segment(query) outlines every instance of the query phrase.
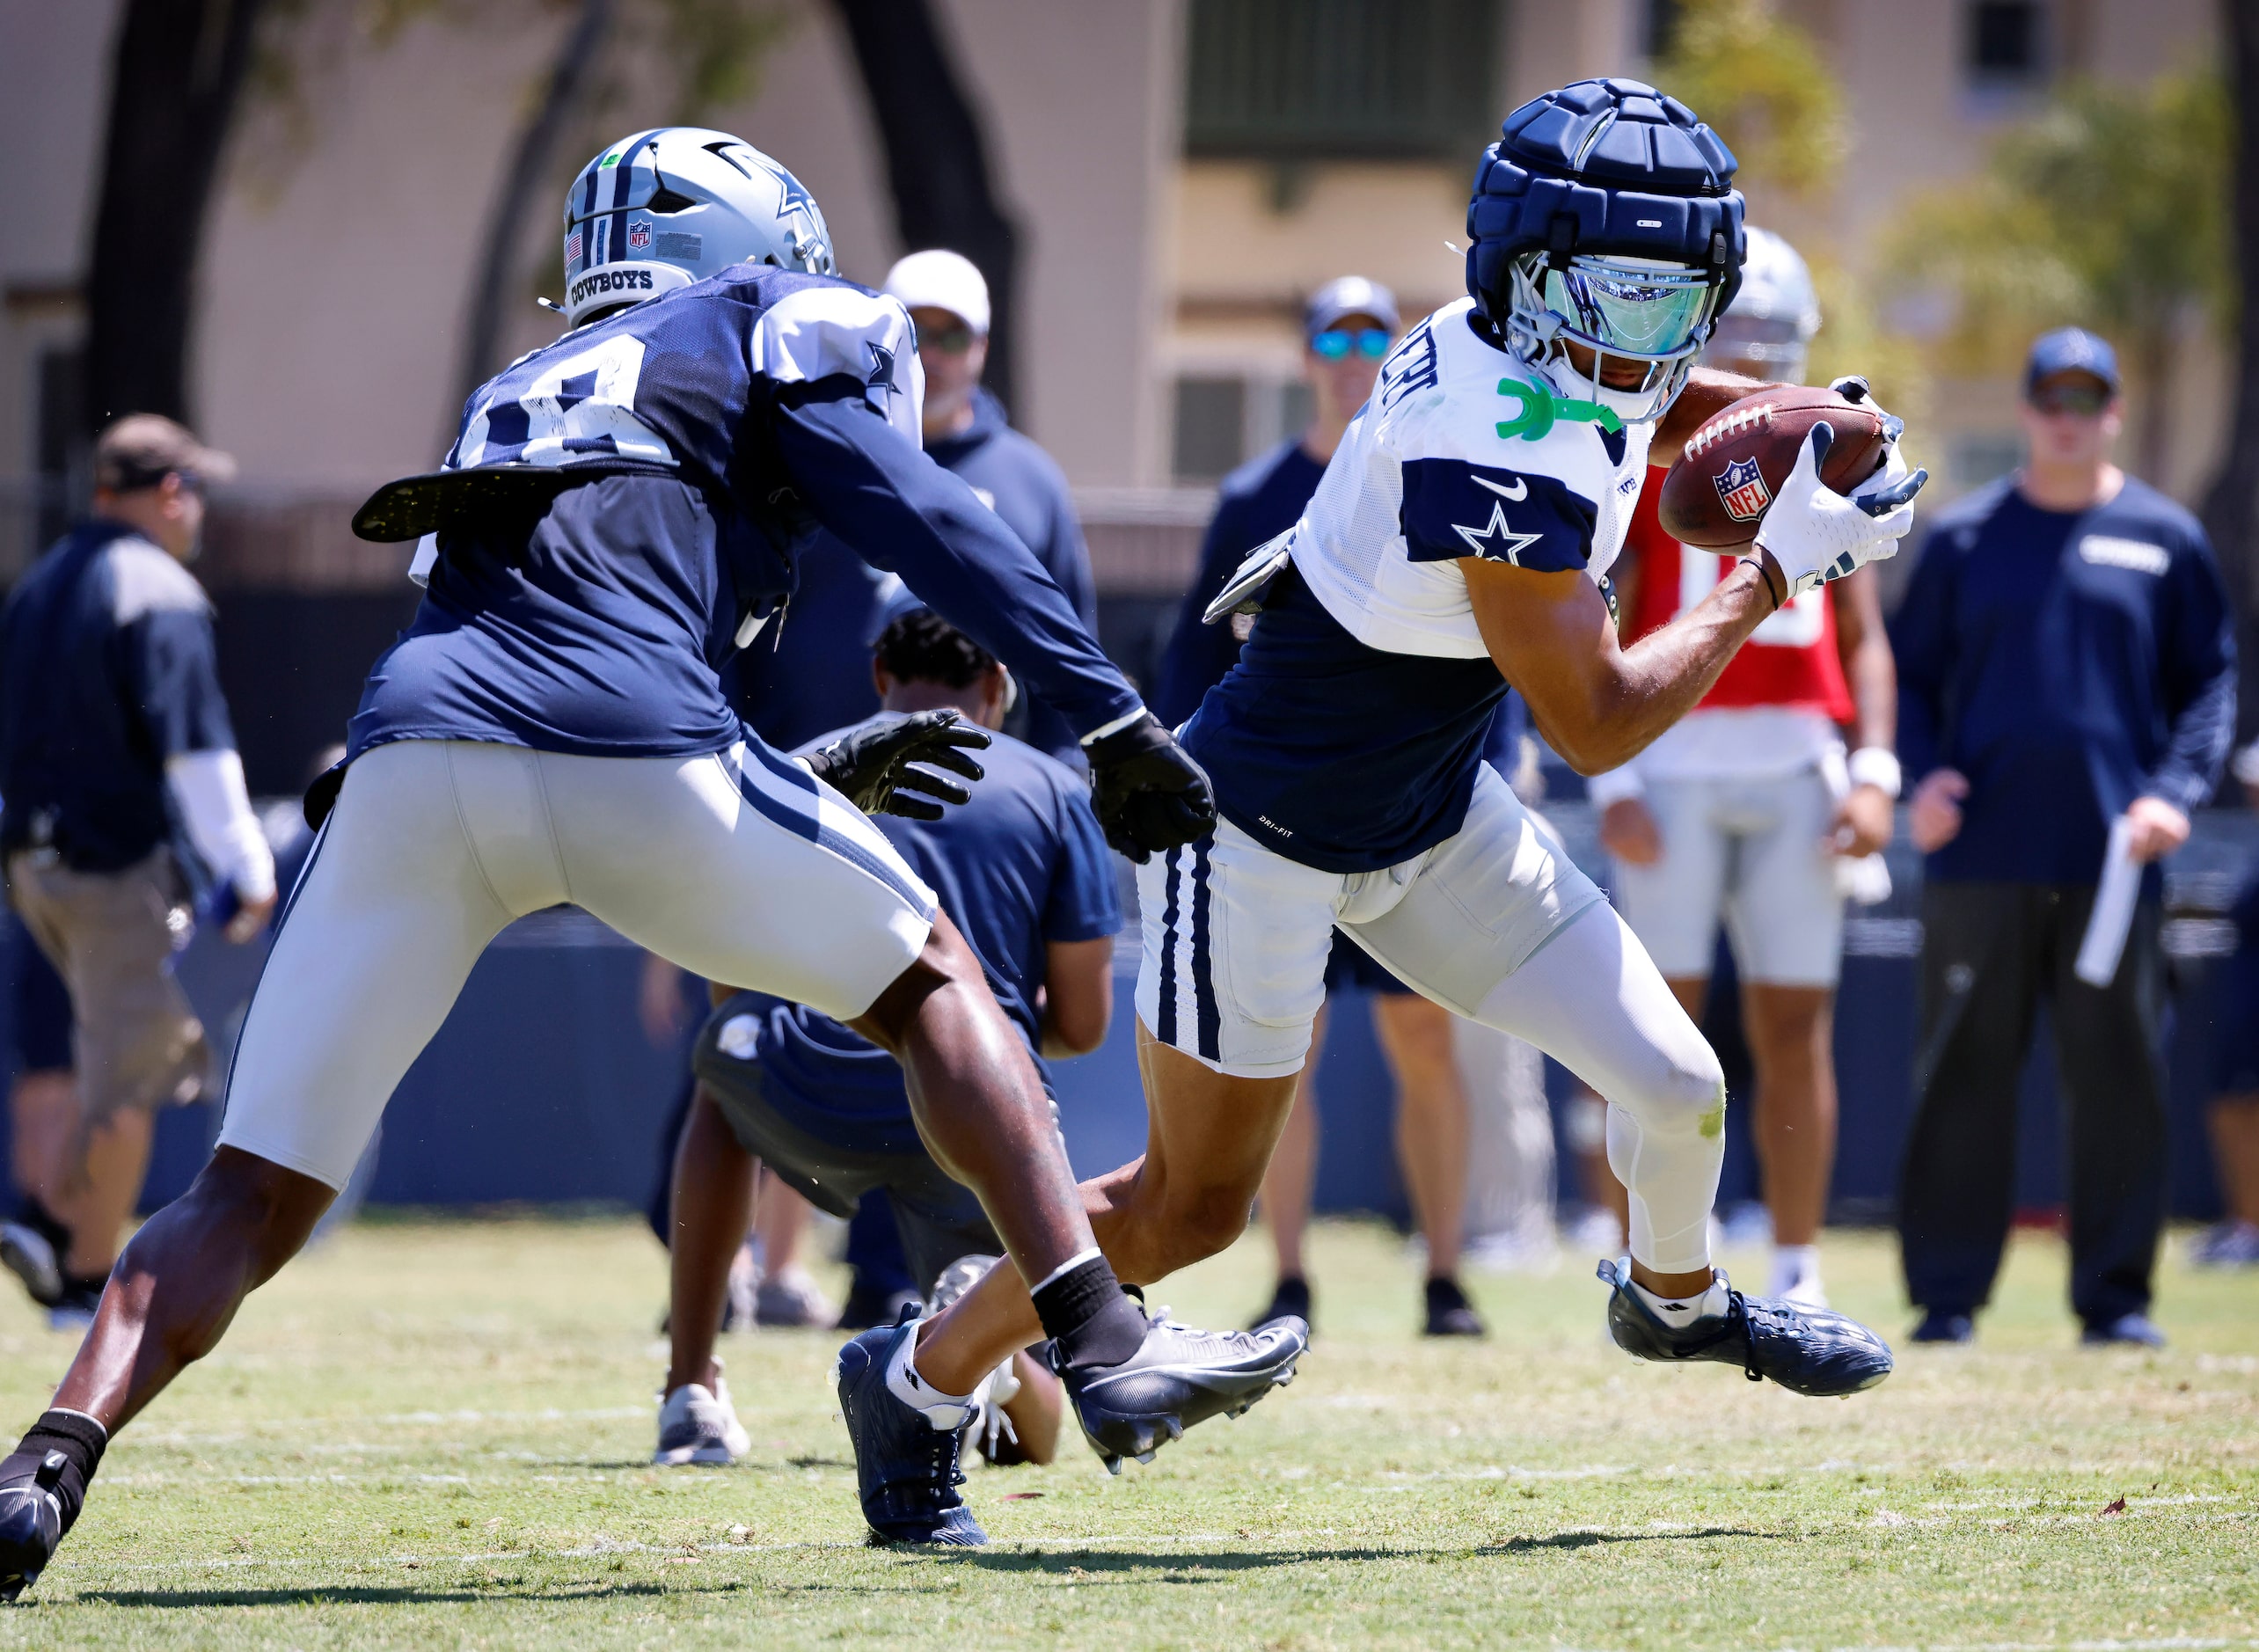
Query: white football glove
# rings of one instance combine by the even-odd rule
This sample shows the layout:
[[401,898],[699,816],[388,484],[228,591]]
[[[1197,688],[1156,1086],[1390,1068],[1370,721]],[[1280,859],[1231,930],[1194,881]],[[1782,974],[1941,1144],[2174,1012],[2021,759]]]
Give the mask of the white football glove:
[[1831,426],[1815,424],[1790,475],[1766,511],[1754,543],[1779,566],[1788,588],[1784,602],[1820,584],[1843,577],[1868,562],[1890,558],[1914,522],[1911,501],[1927,479],[1926,470],[1908,473],[1894,441],[1887,444],[1885,466],[1850,497],[1835,492],[1820,481],[1819,468],[1834,438]]

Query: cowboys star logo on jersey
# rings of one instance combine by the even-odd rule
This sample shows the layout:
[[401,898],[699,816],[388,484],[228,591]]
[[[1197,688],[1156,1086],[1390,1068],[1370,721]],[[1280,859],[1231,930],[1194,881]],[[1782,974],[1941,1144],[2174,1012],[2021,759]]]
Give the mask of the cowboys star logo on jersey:
[[1740,460],[1729,463],[1723,471],[1714,477],[1714,482],[1728,515],[1740,522],[1759,518],[1771,503],[1771,495],[1755,460]]
[[1403,497],[1399,517],[1409,562],[1450,561],[1468,556],[1551,572],[1583,567],[1593,530],[1594,508],[1554,478],[1475,464],[1450,458],[1410,459],[1403,464]]

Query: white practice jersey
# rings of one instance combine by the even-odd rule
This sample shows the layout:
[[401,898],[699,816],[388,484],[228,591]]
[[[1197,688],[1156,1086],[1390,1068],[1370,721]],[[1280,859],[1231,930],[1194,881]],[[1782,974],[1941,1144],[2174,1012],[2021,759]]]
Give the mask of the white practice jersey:
[[1353,420],[1289,541],[1290,566],[1274,581],[1233,671],[1210,694],[1184,733],[1188,748],[1209,769],[1224,815],[1276,852],[1325,871],[1355,874],[1403,865],[1456,832],[1465,818],[1492,716],[1507,691],[1475,625],[1462,561],[1473,556],[1542,572],[1575,571],[1598,580],[1619,554],[1645,472],[1652,425],[1625,426],[1611,409],[1561,393],[1547,374],[1475,333],[1469,300],[1443,308],[1412,330],[1383,364],[1374,396]]
[[1464,658],[1484,656],[1459,559],[1471,555],[1541,569],[1580,568],[1598,581],[1618,556],[1644,478],[1652,424],[1603,428],[1593,404],[1562,396],[1545,371],[1480,338],[1469,324],[1473,303],[1465,298],[1436,312],[1411,331],[1383,365],[1374,396],[1352,422],[1294,534],[1295,567],[1335,619],[1362,643],[1384,651]]

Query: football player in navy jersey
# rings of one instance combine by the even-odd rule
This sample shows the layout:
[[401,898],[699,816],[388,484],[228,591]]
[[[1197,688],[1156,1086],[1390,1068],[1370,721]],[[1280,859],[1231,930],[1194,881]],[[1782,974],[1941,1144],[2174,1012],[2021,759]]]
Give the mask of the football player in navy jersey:
[[[1510,682],[1554,749],[1585,773],[1620,764],[1695,704],[1744,638],[1792,596],[1894,551],[1920,481],[1897,456],[1853,498],[1818,483],[1828,435],[1817,428],[1764,519],[1754,548],[1700,605],[1623,650],[1603,588],[1650,458],[1667,464],[1707,416],[1760,386],[1692,365],[1740,276],[1743,205],[1729,151],[1688,109],[1638,81],[1581,81],[1517,109],[1481,161],[1468,219],[1467,296],[1416,325],[1393,351],[1294,530],[1253,554],[1207,614],[1258,611],[1239,659],[1182,731],[1217,785],[1218,825],[1140,871],[1144,960],[1137,995],[1151,1129],[1144,1159],[1085,1186],[1098,1234],[1126,1278],[1151,1279],[1223,1247],[1240,1232],[1304,1062],[1335,927],[1429,998],[1547,1050],[1608,1099],[1610,1162],[1630,1193],[1629,1258],[1603,1263],[1614,1340],[1641,1358],[1724,1360],[1803,1393],[1846,1394],[1882,1379],[1892,1358],[1875,1334],[1838,1313],[1744,1297],[1711,1267],[1707,1231],[1722,1158],[1725,1093],[1718,1060],[1600,891],[1546,839],[1480,751]],[[926,1337],[937,1361],[993,1363],[1034,1330],[1027,1299],[999,1270],[950,1306]]]
[[[794,551],[821,525],[907,581],[1071,720],[1090,763],[1094,812],[1112,844],[1139,858],[1196,838],[1214,819],[1206,779],[1101,654],[1039,563],[976,495],[918,450],[920,375],[910,318],[898,303],[837,279],[822,214],[785,167],[724,132],[647,130],[604,150],[573,184],[566,208],[567,334],[515,362],[472,396],[444,469],[380,489],[355,519],[364,537],[415,539],[427,595],[412,625],[376,663],[350,727],[347,761],[307,796],[320,837],[289,900],[236,1049],[217,1150],[188,1193],[145,1224],[121,1257],[54,1404],[0,1466],[0,1596],[33,1582],[76,1517],[110,1435],[220,1338],[242,1298],[296,1253],[350,1173],[396,1084],[442,1021],[484,947],[515,917],[568,901],[697,975],[805,1003],[852,1026],[902,1061],[920,1132],[939,1162],[978,1193],[1053,1339],[1054,1364],[1093,1445],[1111,1458],[1258,1395],[1291,1371],[1304,1330],[1212,1336],[1144,1317],[1095,1245],[1036,1067],[932,892],[858,808],[930,816],[980,771],[961,749],[988,738],[946,711],[866,727],[792,761],[742,730],[722,678],[735,654],[788,621]],[[866,1518],[884,1536],[921,1543],[984,1541],[953,1488],[976,1372],[929,1362],[904,1323],[848,1407]]]

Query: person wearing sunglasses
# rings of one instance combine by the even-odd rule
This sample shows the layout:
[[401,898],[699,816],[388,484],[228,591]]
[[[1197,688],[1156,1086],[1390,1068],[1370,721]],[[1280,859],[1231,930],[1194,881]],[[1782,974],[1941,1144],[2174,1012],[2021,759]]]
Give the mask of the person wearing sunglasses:
[[[1916,1341],[1965,1342],[1992,1290],[2013,1213],[2018,1084],[2039,1002],[2050,1003],[2069,1149],[2071,1299],[2088,1344],[2160,1344],[2148,1314],[2167,1176],[2161,861],[2188,840],[2190,815],[2217,784],[2233,729],[2235,687],[2233,617],[2211,546],[2191,513],[2110,461],[2124,418],[2119,370],[2109,344],[2068,326],[2036,340],[2024,375],[2025,465],[1938,515],[1890,628],[1901,683],[1897,749],[1912,787],[1911,836],[1926,855],[1920,1086],[1903,1172],[1899,1222]],[[2142,871],[2133,917],[2107,985],[2093,985],[2078,972],[2101,878],[2114,842]]]

